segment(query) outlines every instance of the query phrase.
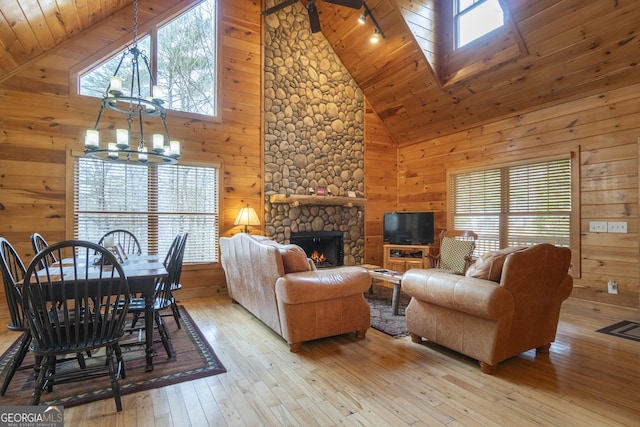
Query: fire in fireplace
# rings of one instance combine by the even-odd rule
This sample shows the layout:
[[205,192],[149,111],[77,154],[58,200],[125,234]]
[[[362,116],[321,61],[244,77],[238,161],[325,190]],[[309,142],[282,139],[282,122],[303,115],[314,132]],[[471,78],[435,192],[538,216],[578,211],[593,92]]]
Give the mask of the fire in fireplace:
[[344,264],[343,236],[342,232],[324,232],[295,232],[291,234],[290,242],[299,246],[304,250],[308,257],[312,259],[318,268],[322,268],[340,266]]

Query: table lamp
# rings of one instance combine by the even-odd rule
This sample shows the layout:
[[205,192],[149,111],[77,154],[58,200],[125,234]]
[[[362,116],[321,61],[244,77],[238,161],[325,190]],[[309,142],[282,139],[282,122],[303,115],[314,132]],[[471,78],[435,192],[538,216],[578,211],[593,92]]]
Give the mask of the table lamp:
[[238,214],[235,220],[234,225],[244,225],[244,232],[248,234],[250,233],[248,226],[251,225],[251,226],[260,225],[260,222],[255,210],[247,205],[247,206],[242,208]]

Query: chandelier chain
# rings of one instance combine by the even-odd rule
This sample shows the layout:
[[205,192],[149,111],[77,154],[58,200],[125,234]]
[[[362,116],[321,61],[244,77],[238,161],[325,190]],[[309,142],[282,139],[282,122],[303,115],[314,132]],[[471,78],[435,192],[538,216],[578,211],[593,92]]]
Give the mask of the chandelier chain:
[[137,47],[138,31],[138,1],[134,0],[134,9],[133,30],[133,45]]

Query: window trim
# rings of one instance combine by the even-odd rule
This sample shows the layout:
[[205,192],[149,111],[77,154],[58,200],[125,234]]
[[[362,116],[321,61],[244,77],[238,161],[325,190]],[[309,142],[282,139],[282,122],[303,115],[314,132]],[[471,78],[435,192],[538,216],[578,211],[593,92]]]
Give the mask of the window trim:
[[573,149],[543,156],[523,156],[516,160],[506,162],[497,160],[493,161],[486,161],[481,164],[469,167],[461,168],[447,169],[446,174],[446,210],[447,228],[453,227],[454,219],[454,214],[450,208],[452,201],[452,195],[450,191],[453,175],[460,174],[483,171],[491,169],[504,168],[564,159],[570,159],[571,189],[571,204],[569,238],[569,247],[572,253],[571,262],[570,273],[574,279],[581,277],[581,254],[580,223],[581,219],[580,206],[580,166],[579,147],[574,147]]
[[[106,47],[86,57],[80,62],[71,67],[69,73],[69,97],[75,102],[86,102],[85,100],[95,98],[80,94],[80,76],[98,65],[123,52],[126,47],[131,45],[133,33],[128,31],[124,36],[115,39]],[[167,116],[175,116],[179,119],[194,119],[221,123],[223,111],[220,85],[222,78],[223,68],[220,54],[221,34],[221,14],[222,0],[215,0],[215,35],[216,39],[215,50],[216,64],[215,62],[216,81],[215,96],[216,114],[211,116],[193,112],[180,111],[166,108]],[[138,21],[138,40],[154,33],[161,27],[206,0],[187,0],[186,4],[181,3],[171,8],[164,13],[143,21],[150,14],[139,14]],[[126,16],[130,17],[133,13],[133,6],[124,9]],[[151,60],[152,72],[156,72],[156,61]],[[150,52],[149,59],[156,52]],[[98,107],[96,107],[96,116],[98,113]],[[151,43],[153,50],[155,43]]]
[[[67,150],[65,167],[66,175],[65,183],[66,187],[65,194],[65,206],[67,214],[65,216],[65,238],[70,240],[75,238],[74,232],[75,228],[74,217],[74,202],[75,194],[74,190],[75,186],[75,157],[85,157],[85,152],[77,150]],[[215,163],[191,162],[181,161],[179,165],[188,166],[214,168],[218,168],[218,186],[217,190],[218,198],[218,204],[217,227],[219,236],[222,236],[223,232],[222,226],[224,209],[223,205],[224,199],[222,192],[223,188],[224,166],[222,163],[214,162]],[[206,266],[212,266],[220,264],[220,255],[219,240],[215,242],[214,248],[216,261],[206,262],[191,262],[185,263],[185,270],[196,270]]]

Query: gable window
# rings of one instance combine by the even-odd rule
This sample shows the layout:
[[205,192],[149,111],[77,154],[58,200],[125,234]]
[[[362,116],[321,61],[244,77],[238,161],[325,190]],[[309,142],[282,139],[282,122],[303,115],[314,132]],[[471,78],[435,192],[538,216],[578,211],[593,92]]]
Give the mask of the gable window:
[[[153,28],[145,35],[141,35],[137,45],[150,62],[150,69],[156,84],[165,91],[161,96],[167,109],[211,116],[217,116],[216,93],[217,76],[215,0],[205,0],[167,23]],[[80,94],[102,98],[112,76],[121,60],[121,54],[117,54],[79,77]],[[122,76],[131,76],[132,63],[123,63],[120,67]],[[151,81],[141,82],[146,93],[141,93],[143,97],[149,96],[151,89]],[[130,87],[131,83],[125,80],[122,87]]]
[[456,39],[456,48],[461,47],[504,25],[504,15],[499,0],[454,0],[454,15]]
[[473,230],[479,237],[474,255],[479,256],[487,252],[511,246],[530,246],[544,242],[564,247],[571,247],[572,205],[572,170],[570,157],[532,163],[503,166],[474,171],[449,174],[449,211],[451,228]]
[[74,238],[97,242],[108,231],[115,229],[125,229],[132,232],[139,240],[143,253],[166,254],[177,233],[189,233],[184,258],[185,262],[200,263],[217,262],[219,210],[218,190],[219,168],[177,165],[167,165],[151,167],[145,165],[109,162],[85,157],[76,157],[74,163]]

